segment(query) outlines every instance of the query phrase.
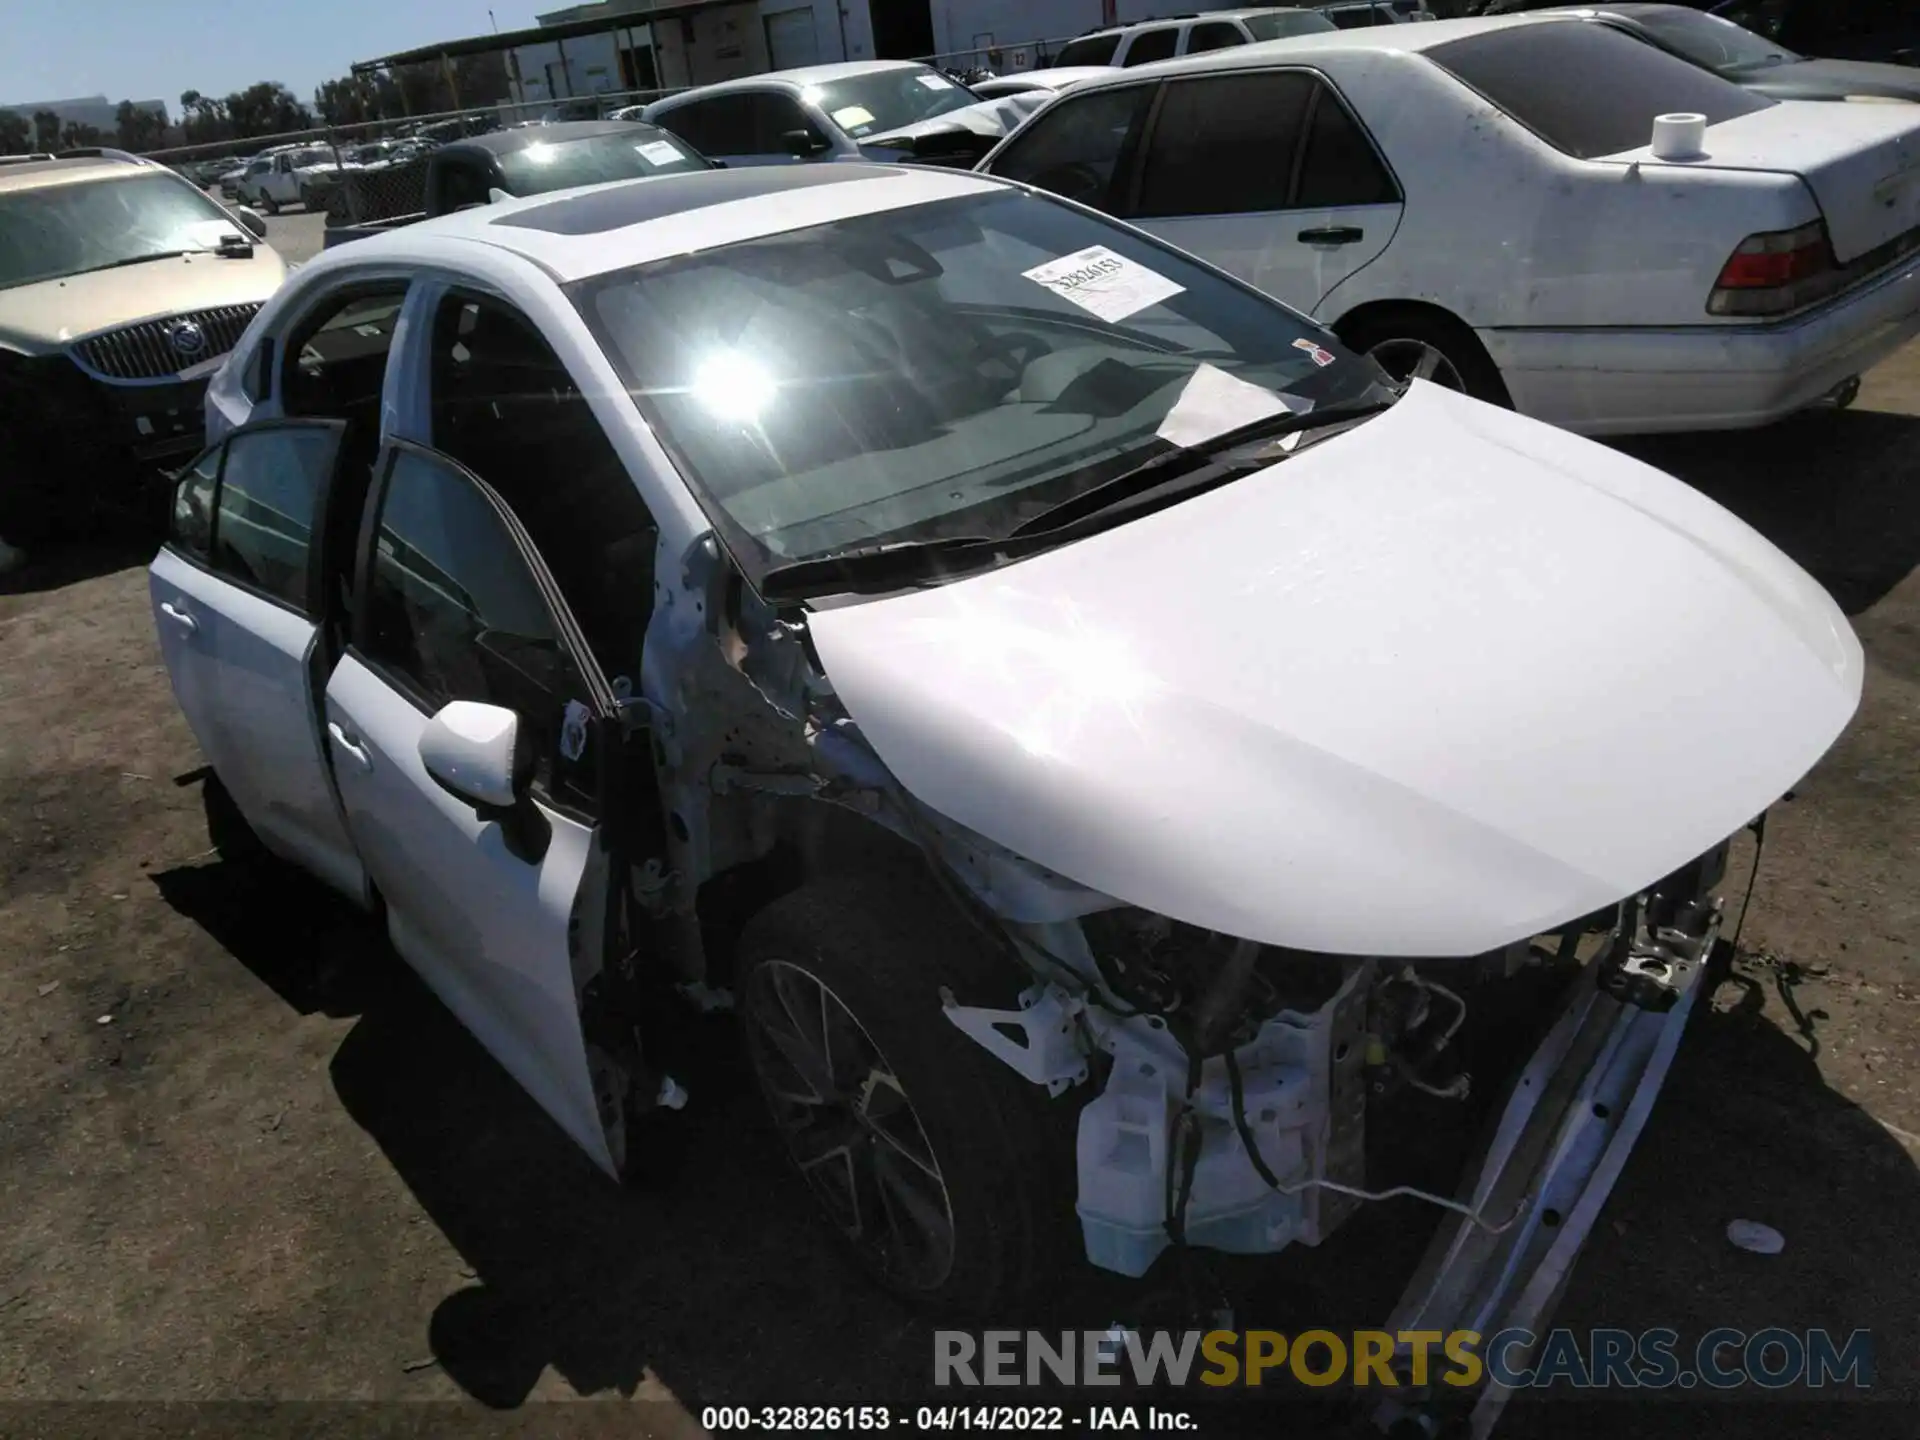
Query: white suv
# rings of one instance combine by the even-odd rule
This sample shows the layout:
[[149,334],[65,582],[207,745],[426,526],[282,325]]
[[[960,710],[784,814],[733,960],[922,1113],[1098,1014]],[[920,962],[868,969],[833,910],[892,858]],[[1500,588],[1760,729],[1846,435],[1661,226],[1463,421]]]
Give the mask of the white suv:
[[1317,10],[1292,7],[1257,7],[1109,28],[1083,35],[1069,42],[1052,63],[1056,66],[1132,66],[1241,45],[1329,31],[1337,27]]

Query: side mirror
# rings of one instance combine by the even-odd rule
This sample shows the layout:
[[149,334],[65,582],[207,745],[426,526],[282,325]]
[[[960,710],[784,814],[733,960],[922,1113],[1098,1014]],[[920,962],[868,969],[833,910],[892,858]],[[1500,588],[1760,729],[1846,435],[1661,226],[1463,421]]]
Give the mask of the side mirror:
[[918,133],[913,139],[910,153],[915,160],[927,163],[969,167],[977,163],[998,144],[1001,137],[983,135],[958,125],[946,125]]
[[496,204],[514,198],[510,193],[499,187],[489,187],[487,204]]
[[237,208],[236,213],[243,226],[257,239],[265,239],[268,228],[266,219],[258,212],[250,207],[242,207]]
[[515,712],[498,706],[468,701],[451,701],[432,717],[418,741],[418,753],[428,775],[447,792],[475,807],[484,818],[496,818],[517,808],[531,782],[535,758]]
[[780,137],[787,152],[799,158],[809,158],[829,148],[825,140],[808,127],[784,132]]

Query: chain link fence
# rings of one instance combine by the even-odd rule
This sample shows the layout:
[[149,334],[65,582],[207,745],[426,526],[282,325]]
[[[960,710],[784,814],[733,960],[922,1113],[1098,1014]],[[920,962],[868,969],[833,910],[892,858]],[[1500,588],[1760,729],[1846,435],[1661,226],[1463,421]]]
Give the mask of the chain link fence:
[[[503,102],[436,113],[388,118],[158,149],[146,152],[149,158],[204,177],[210,184],[216,162],[225,161],[237,166],[264,153],[304,145],[331,146],[343,152],[377,142],[393,141],[435,144],[459,137],[528,122],[606,118],[617,110],[640,106],[682,90],[657,89],[610,91],[588,96],[521,102]],[[1009,74],[1046,67],[1072,37],[1066,36],[1007,45],[988,43],[975,48],[917,57],[922,62],[956,75],[983,70]],[[391,193],[400,200],[406,199],[408,180],[399,176],[374,182],[365,192],[368,196]],[[367,200],[380,210],[387,202]]]

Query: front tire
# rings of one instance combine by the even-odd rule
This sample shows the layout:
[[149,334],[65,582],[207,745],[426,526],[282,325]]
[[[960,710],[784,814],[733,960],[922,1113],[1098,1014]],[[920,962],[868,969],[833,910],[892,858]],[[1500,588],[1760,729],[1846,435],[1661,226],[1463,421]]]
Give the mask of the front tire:
[[279,212],[279,204],[272,195],[264,191],[260,194],[260,207],[267,216],[276,216]]
[[1417,377],[1503,408],[1512,408],[1511,397],[1497,367],[1470,328],[1448,315],[1415,307],[1390,307],[1367,314],[1341,328],[1341,336],[1350,348],[1369,355],[1397,382]]
[[962,1003],[1011,1004],[1023,976],[974,931],[929,881],[835,877],[814,882],[771,903],[744,927],[737,952],[737,1002],[763,1098],[792,1160],[827,1218],[869,1275],[905,1298],[938,1310],[986,1314],[1031,1290],[1073,1250],[1073,1169],[1068,1110],[991,1058],[943,1017],[940,991],[948,987]]

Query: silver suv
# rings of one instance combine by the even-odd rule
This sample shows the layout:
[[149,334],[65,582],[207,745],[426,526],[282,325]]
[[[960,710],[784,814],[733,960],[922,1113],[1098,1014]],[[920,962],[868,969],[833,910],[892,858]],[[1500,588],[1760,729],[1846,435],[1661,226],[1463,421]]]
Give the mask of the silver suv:
[[1241,45],[1335,30],[1335,23],[1316,10],[1296,7],[1253,7],[1103,29],[1077,37],[1064,46],[1052,63],[1056,66],[1132,66]]

